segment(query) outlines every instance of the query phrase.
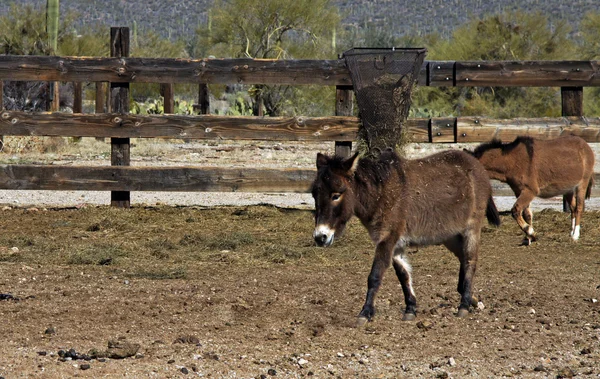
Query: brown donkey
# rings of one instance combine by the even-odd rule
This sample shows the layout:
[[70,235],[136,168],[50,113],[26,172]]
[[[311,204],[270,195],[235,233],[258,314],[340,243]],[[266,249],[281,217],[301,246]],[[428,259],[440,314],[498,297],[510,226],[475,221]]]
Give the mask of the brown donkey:
[[480,233],[484,217],[497,226],[501,223],[493,200],[489,178],[484,168],[475,158],[461,151],[446,151],[419,160],[404,160],[390,149],[381,154],[379,160],[360,159],[357,154],[347,159],[327,156],[319,153],[317,157],[317,176],[311,188],[316,207],[314,238],[318,246],[329,246],[343,231],[351,216],[356,215],[367,229],[376,246],[374,259],[369,277],[366,300],[358,318],[358,326],[373,318],[375,312],[374,299],[381,283],[384,272],[392,263],[403,290],[406,306],[403,320],[414,320],[416,312],[416,298],[412,287],[411,268],[406,259],[405,250],[408,246],[443,244],[456,255],[460,262],[460,269],[457,289],[461,296],[458,317],[467,316],[470,306],[478,304],[472,295],[472,285],[479,253]]
[[580,235],[580,224],[585,199],[589,198],[594,181],[594,152],[584,140],[576,136],[567,136],[549,140],[540,140],[522,136],[509,143],[502,143],[497,140],[482,144],[476,148],[472,154],[483,164],[491,178],[507,183],[514,192],[517,199],[512,209],[512,215],[525,234],[523,244],[528,245],[537,239],[532,224],[532,213],[528,206],[535,197],[546,198],[563,195],[570,208],[572,224],[571,233],[573,240],[577,241]]

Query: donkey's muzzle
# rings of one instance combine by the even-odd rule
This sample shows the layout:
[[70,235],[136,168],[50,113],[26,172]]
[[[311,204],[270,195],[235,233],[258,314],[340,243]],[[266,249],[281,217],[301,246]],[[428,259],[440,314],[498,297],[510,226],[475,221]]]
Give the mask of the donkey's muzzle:
[[322,225],[321,225],[317,227],[316,226],[313,236],[317,246],[325,247],[329,246],[333,243],[334,237],[334,231],[327,227]]

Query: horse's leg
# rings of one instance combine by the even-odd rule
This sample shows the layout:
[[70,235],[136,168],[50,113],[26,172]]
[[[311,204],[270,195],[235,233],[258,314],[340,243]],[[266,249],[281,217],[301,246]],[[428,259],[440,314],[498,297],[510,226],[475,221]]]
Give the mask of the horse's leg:
[[521,192],[511,210],[513,218],[516,220],[519,226],[523,231],[526,235],[525,239],[523,240],[523,244],[529,245],[531,242],[536,240],[535,233],[533,227],[526,222],[523,216],[523,213],[525,209],[529,208],[529,204],[532,202],[535,197],[535,195],[529,191],[526,190]]
[[416,298],[412,286],[411,266],[409,264],[404,258],[404,249],[398,246],[394,252],[393,262],[393,266],[402,288],[405,300],[406,308],[403,317],[404,322],[414,320],[416,313]]
[[460,262],[459,277],[457,288],[457,292],[461,295],[461,302],[457,316],[463,317],[468,314],[469,305],[477,307],[478,299],[472,293],[472,283],[475,272],[478,254],[479,236],[479,232],[469,230],[465,235],[459,235],[444,242],[444,244],[449,250],[453,252]]
[[371,320],[375,313],[374,300],[377,292],[381,284],[384,273],[391,264],[393,250],[396,240],[388,237],[388,238],[379,242],[377,246],[373,263],[368,279],[368,288],[366,298],[366,300],[360,313],[359,313],[357,325],[360,326]]

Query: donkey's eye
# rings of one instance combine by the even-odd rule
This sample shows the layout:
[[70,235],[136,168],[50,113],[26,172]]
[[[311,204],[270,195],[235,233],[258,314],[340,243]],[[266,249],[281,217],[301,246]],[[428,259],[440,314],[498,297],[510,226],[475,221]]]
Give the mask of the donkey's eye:
[[333,202],[340,200],[341,196],[341,193],[333,193],[331,196],[332,201],[335,201]]

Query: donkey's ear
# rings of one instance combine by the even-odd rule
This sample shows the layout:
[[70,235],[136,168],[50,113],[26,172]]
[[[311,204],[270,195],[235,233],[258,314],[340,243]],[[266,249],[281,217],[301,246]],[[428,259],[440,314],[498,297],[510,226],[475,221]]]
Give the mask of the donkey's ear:
[[359,160],[360,160],[358,151],[354,155],[347,159],[343,162],[343,167],[347,174],[351,176],[354,175],[355,170],[358,166]]
[[317,169],[324,166],[328,164],[329,160],[329,158],[325,155],[321,153],[317,153],[317,157],[316,162]]

